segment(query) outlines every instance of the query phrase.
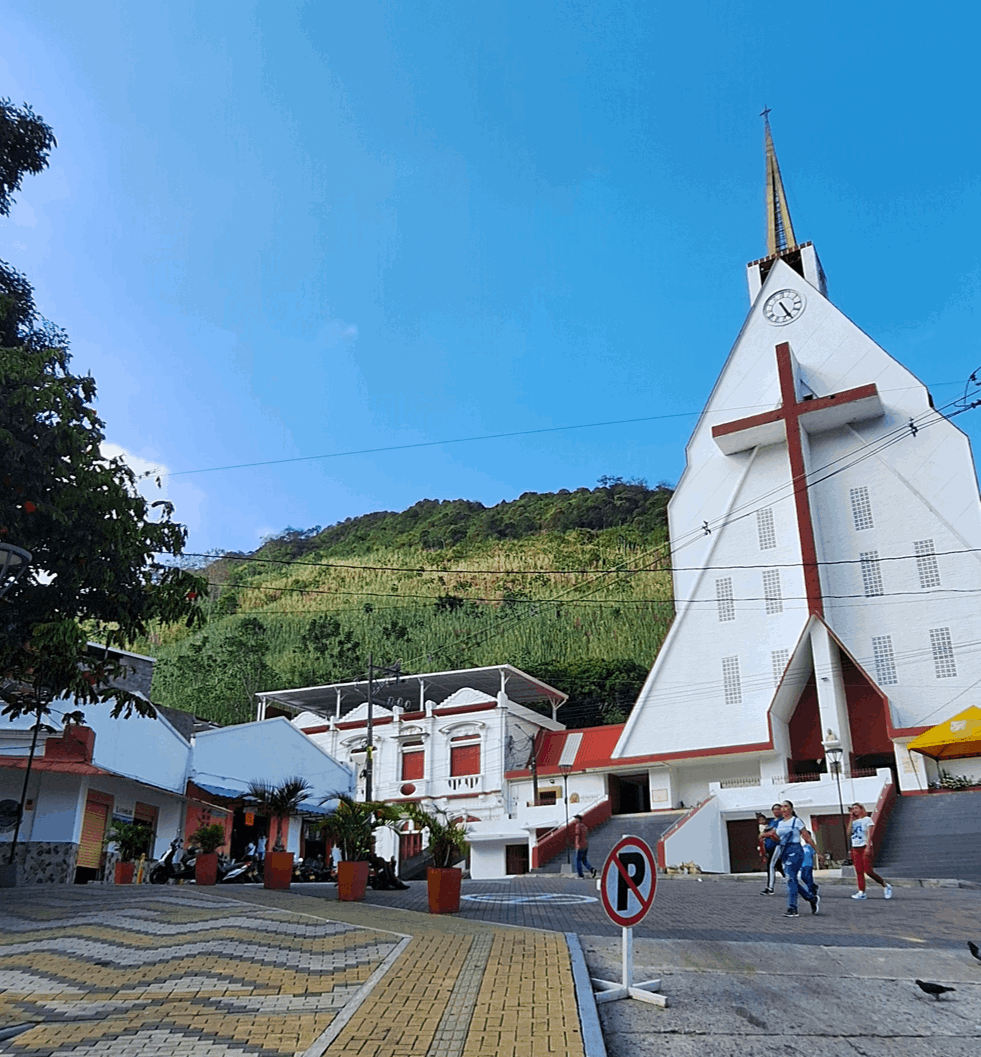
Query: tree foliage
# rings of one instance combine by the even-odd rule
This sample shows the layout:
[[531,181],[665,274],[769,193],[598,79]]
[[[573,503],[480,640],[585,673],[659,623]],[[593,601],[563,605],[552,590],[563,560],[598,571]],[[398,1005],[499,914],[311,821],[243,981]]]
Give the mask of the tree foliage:
[[530,664],[525,669],[530,674],[567,693],[570,697],[559,711],[559,719],[569,727],[589,726],[625,722],[648,674],[648,668],[632,659],[622,658],[613,660],[584,659],[567,662],[556,661]]
[[215,638],[204,635],[191,641],[185,653],[160,660],[155,673],[154,690],[173,706],[226,723],[244,722],[252,719],[255,694],[283,687],[283,679],[268,662],[269,643],[266,625],[254,616],[239,620],[226,634]]
[[12,194],[20,188],[23,175],[27,173],[36,174],[47,168],[51,149],[57,144],[52,130],[40,116],[35,114],[27,103],[22,107],[15,107],[7,97],[0,100],[0,215],[7,216],[14,201]]
[[[116,684],[125,674],[118,656],[108,653],[93,659],[87,643],[92,628],[110,645],[124,646],[146,636],[152,623],[196,625],[202,619],[198,602],[207,587],[203,577],[161,564],[160,555],[180,556],[186,535],[166,501],[150,503],[138,493],[135,475],[121,459],[103,458],[104,425],[94,410],[96,380],[71,373],[66,334],[39,317],[28,280],[0,262],[0,539],[32,552],[31,569],[0,599],[0,672],[5,715],[42,711],[54,697],[72,696],[83,704],[113,702],[113,715],[154,714],[151,705],[140,696]],[[23,173],[43,170],[55,137],[40,118],[0,100],[0,214],[5,214]]]

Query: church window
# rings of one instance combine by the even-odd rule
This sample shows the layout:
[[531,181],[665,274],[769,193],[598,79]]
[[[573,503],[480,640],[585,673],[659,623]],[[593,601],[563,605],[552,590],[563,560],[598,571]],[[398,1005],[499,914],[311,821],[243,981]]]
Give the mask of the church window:
[[757,522],[759,541],[759,546],[761,550],[776,548],[776,540],[774,520],[772,508],[771,507],[762,508],[757,511]]
[[855,529],[859,531],[874,528],[871,505],[867,486],[850,489],[850,495]]
[[864,593],[866,597],[881,596],[884,592],[878,553],[876,550],[860,552],[860,561]]
[[732,582],[731,578],[716,579],[716,592],[718,611],[718,618],[720,622],[735,620],[735,612]]
[[771,615],[782,613],[783,609],[780,575],[780,570],[764,570],[763,575],[763,583],[766,615]]
[[935,552],[934,541],[930,539],[913,542],[920,587],[927,588],[939,587],[941,583],[939,568]]
[[774,687],[778,686],[789,661],[789,649],[780,649],[772,651],[771,656],[773,679]]
[[890,685],[898,683],[892,645],[891,636],[877,636],[872,638],[874,664],[877,682],[881,685]]
[[738,655],[722,657],[723,685],[726,705],[734,705],[741,704],[742,698]]
[[937,678],[945,678],[956,677],[957,673],[949,627],[930,629],[930,637],[936,674]]

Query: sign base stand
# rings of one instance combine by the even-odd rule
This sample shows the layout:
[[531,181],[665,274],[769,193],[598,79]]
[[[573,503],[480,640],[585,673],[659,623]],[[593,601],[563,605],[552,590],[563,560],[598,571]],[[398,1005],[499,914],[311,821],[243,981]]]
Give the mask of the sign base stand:
[[592,978],[591,982],[597,990],[594,994],[595,1003],[599,1004],[626,998],[631,998],[666,1008],[668,1004],[667,998],[658,993],[662,984],[660,979],[641,982],[633,982],[633,941],[632,928],[623,927],[622,963],[622,982],[618,983]]

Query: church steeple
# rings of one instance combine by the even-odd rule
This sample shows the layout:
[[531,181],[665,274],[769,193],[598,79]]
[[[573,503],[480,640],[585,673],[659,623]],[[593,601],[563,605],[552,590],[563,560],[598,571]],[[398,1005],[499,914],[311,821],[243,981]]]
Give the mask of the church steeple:
[[767,251],[771,256],[796,247],[796,241],[779,166],[773,142],[769,120],[770,108],[765,108],[761,115],[765,121],[766,189],[767,233]]
[[767,256],[749,263],[747,276],[751,301],[755,300],[777,260],[781,260],[826,297],[826,281],[820,261],[811,242],[798,243],[794,231],[781,174],[772,137],[769,119],[770,108],[765,108],[761,115],[765,122],[766,198]]

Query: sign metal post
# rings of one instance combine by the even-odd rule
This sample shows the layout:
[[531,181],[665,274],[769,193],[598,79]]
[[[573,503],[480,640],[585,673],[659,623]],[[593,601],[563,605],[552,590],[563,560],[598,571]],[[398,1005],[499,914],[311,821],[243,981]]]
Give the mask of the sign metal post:
[[622,927],[622,981],[619,983],[592,978],[592,983],[597,990],[594,996],[597,1004],[625,998],[632,998],[662,1007],[667,1007],[667,999],[660,993],[661,979],[637,982],[633,978],[633,926],[643,920],[653,904],[657,881],[656,861],[650,847],[638,837],[624,835],[610,853],[604,864],[599,885],[603,904],[609,918]]

